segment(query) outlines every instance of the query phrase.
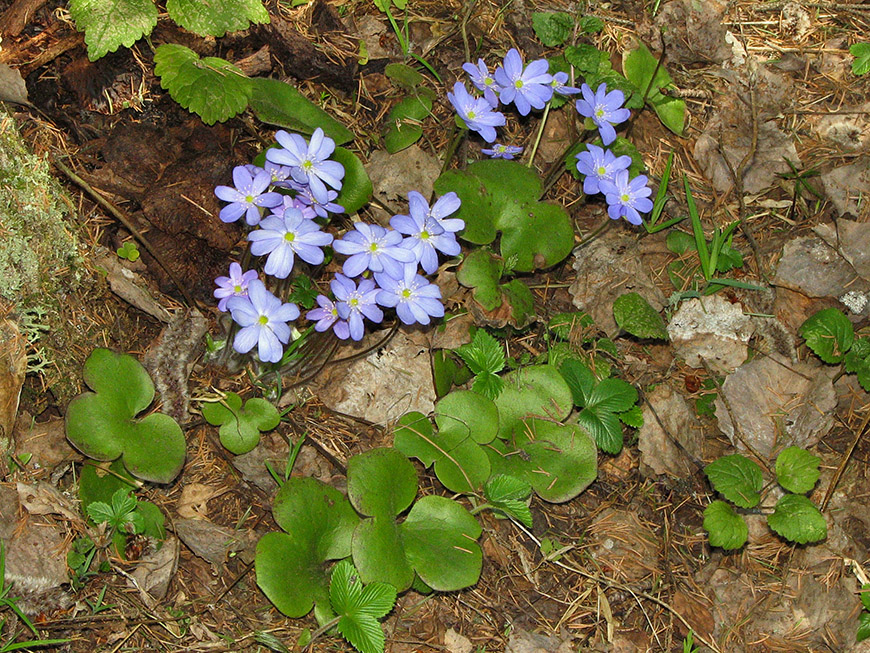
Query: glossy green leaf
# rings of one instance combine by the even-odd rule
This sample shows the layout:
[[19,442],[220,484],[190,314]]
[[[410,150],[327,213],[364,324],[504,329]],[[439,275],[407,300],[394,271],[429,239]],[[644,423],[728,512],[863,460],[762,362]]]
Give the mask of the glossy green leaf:
[[824,517],[816,506],[806,496],[795,494],[786,494],[777,503],[773,513],[768,516],[768,524],[772,530],[787,540],[801,544],[822,541],[827,535],[827,525]]
[[630,334],[640,338],[649,338],[663,340],[668,340],[668,334],[663,320],[657,311],[638,293],[632,292],[620,296],[613,302],[613,312],[615,321],[618,326]]
[[269,15],[261,0],[211,0],[207,3],[197,0],[167,0],[166,7],[168,14],[178,25],[198,35],[222,37],[227,33],[246,29],[253,23],[269,23]]
[[157,24],[158,12],[153,0],[70,0],[69,10],[78,30],[85,32],[85,42],[90,60],[95,61],[110,52],[116,51],[120,46],[131,47],[138,39],[149,34]]
[[487,311],[491,311],[501,306],[503,299],[498,285],[503,269],[503,262],[497,257],[484,248],[474,248],[464,259],[457,271],[457,281],[464,286],[472,289],[472,297]]
[[528,528],[533,528],[532,515],[529,506],[529,500],[532,490],[531,485],[521,479],[503,474],[496,474],[489,479],[484,487],[484,495],[487,501],[496,509],[517,520]]
[[870,609],[870,608],[867,609],[859,614],[859,625],[856,634],[856,642],[861,642],[869,638],[870,638],[870,612],[866,611]]
[[757,464],[741,454],[732,454],[717,459],[705,467],[705,472],[714,488],[727,499],[736,505],[743,508],[752,508],[758,505],[763,481],[761,470]]
[[434,434],[433,426],[427,417],[421,413],[415,411],[404,414],[398,421],[394,433],[394,447],[408,457],[419,459],[425,467],[429,467],[444,454],[436,445],[433,438]]
[[805,339],[808,347],[825,362],[831,364],[841,363],[854,342],[854,329],[850,321],[842,312],[835,308],[828,308],[817,312],[808,318],[801,326],[799,330],[800,335]]
[[76,448],[88,457],[102,461],[111,461],[120,458],[126,468],[133,476],[156,483],[168,483],[176,477],[183,466],[186,453],[186,443],[181,429],[174,419],[162,413],[153,413],[139,420],[135,417],[150,405],[154,396],[154,386],[144,367],[134,358],[126,354],[117,354],[107,349],[98,348],[94,350],[85,363],[84,370],[85,383],[96,392],[87,392],[73,399],[68,406],[65,423],[67,437]]
[[242,71],[227,61],[212,57],[200,58],[193,50],[177,44],[161,44],[154,52],[155,73],[160,79],[161,85],[182,107],[200,116],[205,123],[209,125],[226,120],[242,112],[248,105],[252,92],[251,82]]
[[352,457],[348,462],[348,496],[355,509],[362,515],[393,517],[407,509],[412,503],[417,492],[417,473],[412,464],[405,455],[396,449],[381,447]]
[[781,486],[790,492],[804,494],[811,491],[820,477],[819,467],[821,459],[805,450],[798,447],[792,446],[785,449],[778,455],[775,466],[777,480]]
[[278,80],[266,78],[253,78],[251,84],[250,107],[260,121],[309,135],[318,127],[322,129],[326,135],[334,140],[337,146],[353,140],[353,134],[342,124],[299,92],[294,86]]
[[344,208],[345,213],[352,215],[358,211],[369,202],[373,193],[373,185],[361,161],[353,152],[341,147],[337,147],[331,158],[344,166],[345,174],[342,187],[335,202]]
[[733,507],[724,501],[716,500],[706,507],[704,514],[703,527],[708,533],[710,545],[728,550],[738,549],[746,543],[748,536],[748,527],[744,519],[734,511]]

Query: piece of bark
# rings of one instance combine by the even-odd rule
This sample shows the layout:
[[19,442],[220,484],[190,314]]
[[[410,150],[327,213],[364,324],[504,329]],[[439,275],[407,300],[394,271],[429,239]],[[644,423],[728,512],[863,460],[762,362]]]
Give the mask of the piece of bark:
[[271,52],[269,46],[265,45],[254,53],[236,62],[236,66],[248,77],[254,77],[272,71]]
[[299,80],[315,80],[324,84],[349,92],[356,91],[358,68],[356,61],[342,65],[333,62],[326,54],[317,49],[313,43],[294,29],[290,23],[272,13],[270,23],[258,27],[263,38],[268,42],[285,63],[285,71]]
[[0,33],[4,36],[11,37],[18,36],[24,29],[30,20],[39,9],[45,4],[46,0],[15,0],[11,6],[6,10],[0,20]]
[[322,0],[315,0],[312,7],[311,18],[313,27],[319,32],[339,31],[346,32],[347,28],[337,10],[334,6]]

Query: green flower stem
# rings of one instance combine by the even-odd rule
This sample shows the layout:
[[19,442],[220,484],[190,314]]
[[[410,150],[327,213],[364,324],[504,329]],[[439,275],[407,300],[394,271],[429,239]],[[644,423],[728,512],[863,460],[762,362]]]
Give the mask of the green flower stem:
[[548,117],[551,104],[551,101],[548,101],[545,106],[544,112],[535,141],[529,156],[527,167],[532,168],[533,162],[539,145],[541,140],[542,136]]

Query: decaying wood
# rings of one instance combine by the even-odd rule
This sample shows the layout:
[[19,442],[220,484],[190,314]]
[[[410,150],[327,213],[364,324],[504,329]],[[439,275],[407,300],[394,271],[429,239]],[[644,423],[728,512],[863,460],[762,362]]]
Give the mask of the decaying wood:
[[19,35],[39,8],[45,4],[46,0],[15,0],[12,5],[8,8],[0,19],[0,34],[7,37],[13,37]]

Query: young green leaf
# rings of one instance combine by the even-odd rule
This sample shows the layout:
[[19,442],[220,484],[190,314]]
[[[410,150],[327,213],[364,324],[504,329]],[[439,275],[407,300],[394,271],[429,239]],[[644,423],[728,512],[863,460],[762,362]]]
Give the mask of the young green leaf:
[[89,60],[94,61],[115,50],[121,46],[130,47],[141,37],[150,34],[157,23],[158,11],[153,0],[70,0],[69,10],[78,30],[85,32],[85,40]]
[[532,15],[532,25],[538,39],[547,47],[555,47],[564,44],[572,35],[574,24],[574,20],[570,14],[563,12],[534,12]]
[[255,78],[250,80],[251,86],[250,107],[260,121],[309,135],[318,127],[322,129],[326,135],[334,140],[337,146],[353,140],[353,134],[343,125],[303,95],[292,85],[275,79],[265,78]]
[[863,606],[866,611],[870,611],[870,584],[865,584],[861,586],[861,591],[859,595],[861,602]]
[[776,459],[775,469],[778,483],[788,491],[798,494],[804,494],[812,490],[820,476],[819,465],[822,459],[801,448],[793,446],[785,448]]
[[618,326],[630,334],[640,338],[649,338],[663,340],[668,340],[668,334],[663,320],[659,314],[640,293],[632,292],[620,296],[613,302],[613,309],[614,319]]
[[221,402],[209,402],[202,405],[202,413],[207,422],[220,427],[219,433],[221,442],[232,454],[240,455],[249,452],[257,445],[260,439],[260,433],[274,429],[280,423],[280,416],[276,408],[263,398],[249,398],[242,407],[242,398],[235,393],[229,392]]
[[861,642],[869,638],[870,638],[870,613],[866,610],[859,613],[859,624],[856,635],[856,642]]
[[773,513],[768,516],[768,524],[772,530],[787,540],[801,544],[822,541],[827,535],[827,525],[824,517],[816,506],[806,496],[795,494],[786,494],[777,503]]
[[343,560],[336,564],[332,572],[329,592],[332,606],[339,619],[336,627],[339,633],[361,653],[383,653],[385,638],[379,619],[385,616],[392,608],[396,599],[396,588],[386,583],[373,582],[364,587],[356,571],[350,562]]
[[850,48],[850,52],[855,58],[852,63],[852,71],[854,75],[859,76],[870,72],[870,43],[864,42],[853,44]]
[[852,346],[844,358],[844,366],[847,371],[856,374],[859,382],[866,392],[870,392],[870,338],[859,338],[854,341]]
[[184,108],[199,115],[206,124],[212,125],[216,122],[222,122],[242,112],[248,105],[252,91],[251,82],[242,71],[226,60],[212,57],[201,59],[193,50],[177,44],[161,44],[154,52],[155,74],[160,78],[162,87]]
[[498,474],[491,477],[484,487],[484,496],[492,506],[517,520],[528,528],[533,528],[532,516],[528,503],[528,498],[533,490],[526,481],[505,474]]
[[705,467],[705,472],[714,488],[727,499],[736,505],[743,508],[752,508],[759,504],[760,498],[760,491],[763,485],[763,480],[760,467],[750,459],[740,454],[733,454],[717,459]]
[[831,364],[836,364],[841,362],[853,344],[854,338],[854,328],[846,316],[836,308],[830,308],[821,310],[809,317],[801,326],[799,330],[800,334],[806,341],[808,347],[825,362]]
[[197,0],[167,0],[166,7],[170,17],[182,27],[200,36],[208,36],[223,37],[226,33],[247,29],[251,23],[269,23],[269,15],[261,0],[210,0],[207,4]]
[[496,375],[504,368],[505,360],[503,345],[483,329],[478,329],[471,343],[459,347],[456,351],[476,376],[473,386],[473,390],[491,399],[496,399],[502,387],[502,379]]
[[704,511],[703,527],[708,533],[710,545],[728,550],[738,549],[744,545],[748,537],[748,527],[743,518],[735,512],[732,506],[722,500],[715,500]]
[[630,427],[638,429],[642,427],[644,423],[643,415],[641,407],[636,404],[626,411],[618,413],[617,416],[624,424]]

